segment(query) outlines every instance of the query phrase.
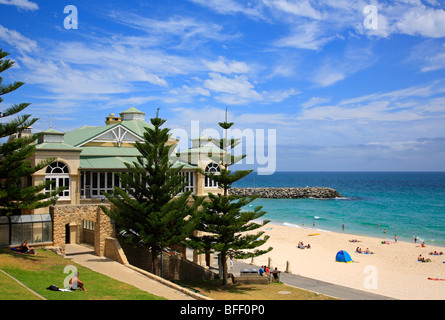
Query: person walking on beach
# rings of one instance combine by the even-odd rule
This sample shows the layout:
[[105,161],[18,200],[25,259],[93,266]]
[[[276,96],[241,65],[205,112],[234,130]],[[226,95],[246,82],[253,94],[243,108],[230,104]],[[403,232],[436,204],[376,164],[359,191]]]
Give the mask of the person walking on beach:
[[397,236],[395,234],[394,239],[395,243],[397,243]]
[[344,232],[344,224],[342,224],[342,229]]
[[417,236],[414,236],[414,242],[416,245],[417,241]]

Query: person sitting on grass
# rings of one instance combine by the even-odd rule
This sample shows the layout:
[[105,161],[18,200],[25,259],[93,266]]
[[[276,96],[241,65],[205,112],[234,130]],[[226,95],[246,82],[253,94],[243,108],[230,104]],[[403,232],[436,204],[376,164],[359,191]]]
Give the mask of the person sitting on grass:
[[70,286],[69,287],[70,290],[75,290],[79,288],[81,290],[86,292],[87,291],[85,287],[83,282],[78,278],[79,274],[79,272],[77,272],[74,277],[71,278],[69,282]]
[[30,248],[28,245],[28,240],[25,240],[20,246],[18,250],[20,253],[31,254],[36,254],[34,248]]

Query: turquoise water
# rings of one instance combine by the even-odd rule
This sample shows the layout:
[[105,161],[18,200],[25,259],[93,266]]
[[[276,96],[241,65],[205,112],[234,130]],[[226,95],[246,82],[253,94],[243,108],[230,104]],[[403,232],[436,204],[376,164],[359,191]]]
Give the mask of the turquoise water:
[[332,187],[345,197],[338,199],[321,200],[315,199],[256,199],[250,206],[263,206],[263,210],[267,212],[262,218],[268,219],[272,222],[294,226],[301,226],[330,231],[341,232],[344,223],[346,233],[367,235],[392,240],[396,234],[398,239],[404,241],[412,241],[415,235],[427,244],[445,247],[445,172],[277,172],[270,176],[260,176],[254,173],[237,182],[233,187],[309,187]]

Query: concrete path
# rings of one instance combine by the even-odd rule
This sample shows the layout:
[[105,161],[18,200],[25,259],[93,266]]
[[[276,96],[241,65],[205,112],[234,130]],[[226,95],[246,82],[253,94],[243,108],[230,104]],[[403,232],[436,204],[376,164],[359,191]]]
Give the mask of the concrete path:
[[[163,279],[152,280],[157,277],[150,274],[150,277],[144,275],[145,271],[132,267],[126,266],[108,258],[95,255],[93,249],[82,245],[67,244],[65,252],[67,257],[71,259],[75,262],[90,269],[134,286],[140,289],[158,296],[164,297],[170,300],[190,300],[205,299],[205,297],[169,282],[169,286],[162,283]],[[323,294],[345,300],[395,300],[395,299],[350,288],[292,274],[281,272],[281,282],[300,288]],[[238,276],[241,269],[250,269],[254,268],[259,269],[259,266],[254,266],[246,263],[234,261],[234,266],[228,271]],[[214,256],[214,266],[217,266],[216,254]],[[218,272],[216,268],[211,268],[211,271]],[[189,255],[191,251],[187,250]]]
[[[346,287],[325,282],[293,274],[281,272],[280,277],[280,281],[286,284],[303,289],[309,290],[315,292],[337,298],[344,300],[397,300],[392,298],[367,292]],[[250,269],[254,268],[259,270],[260,266],[254,266],[247,263],[239,262],[235,261],[231,270],[229,271],[236,275],[240,275],[240,270],[245,269]]]
[[[143,275],[144,271],[136,268],[131,268],[105,257],[100,257],[95,254],[93,249],[82,245],[70,244],[66,245],[65,253],[66,257],[72,259],[72,261],[88,268],[96,272],[103,274],[107,276],[129,284],[142,290],[158,296],[164,297],[169,300],[196,300],[196,299],[193,293],[188,294],[188,290],[182,288],[174,284],[168,286],[147,276]],[[85,285],[88,290],[88,284],[85,284]]]

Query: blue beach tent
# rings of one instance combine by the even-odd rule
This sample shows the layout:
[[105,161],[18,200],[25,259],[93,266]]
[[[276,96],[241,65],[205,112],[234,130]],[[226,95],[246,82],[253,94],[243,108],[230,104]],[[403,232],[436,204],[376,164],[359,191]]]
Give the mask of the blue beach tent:
[[345,251],[342,250],[338,252],[336,256],[336,261],[339,262],[351,263],[352,261],[352,260],[349,254]]

